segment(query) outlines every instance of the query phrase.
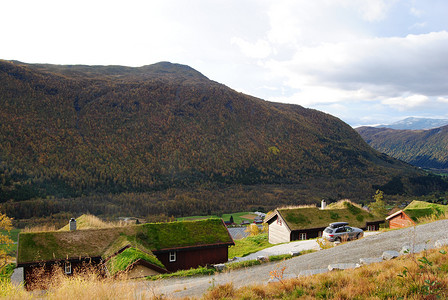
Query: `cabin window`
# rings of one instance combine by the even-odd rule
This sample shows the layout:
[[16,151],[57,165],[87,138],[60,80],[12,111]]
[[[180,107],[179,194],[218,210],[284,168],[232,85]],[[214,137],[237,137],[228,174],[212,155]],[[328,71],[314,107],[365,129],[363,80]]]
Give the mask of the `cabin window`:
[[305,233],[299,233],[299,240],[306,240],[307,238],[307,234]]
[[368,231],[375,231],[376,230],[375,225],[368,225],[367,228]]
[[65,262],[64,268],[65,274],[70,274],[72,273],[72,269],[71,264],[70,262]]
[[280,226],[282,226],[282,222],[280,218],[277,218],[277,224]]
[[175,262],[176,260],[176,253],[175,251],[171,251],[169,254],[169,262]]
[[322,237],[323,235],[323,231],[318,231],[318,237]]

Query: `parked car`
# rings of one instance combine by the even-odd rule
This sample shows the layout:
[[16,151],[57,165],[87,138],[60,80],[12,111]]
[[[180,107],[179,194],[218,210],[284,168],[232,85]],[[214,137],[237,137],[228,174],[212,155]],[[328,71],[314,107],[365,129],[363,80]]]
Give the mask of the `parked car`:
[[342,242],[340,241],[345,241],[362,238],[363,234],[363,230],[359,228],[348,226],[348,222],[337,222],[329,224],[325,229],[323,233],[323,238],[324,238],[331,242],[337,241]]

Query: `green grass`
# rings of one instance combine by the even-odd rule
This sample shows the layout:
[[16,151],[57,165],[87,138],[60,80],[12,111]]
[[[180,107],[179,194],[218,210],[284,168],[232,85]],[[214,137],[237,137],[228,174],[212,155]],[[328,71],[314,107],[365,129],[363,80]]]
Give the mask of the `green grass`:
[[193,269],[194,268],[187,270],[180,270],[172,273],[162,274],[146,277],[146,279],[151,280],[155,280],[168,278],[177,277],[187,277],[205,275],[213,275],[216,271],[215,269],[211,268],[201,267],[197,267],[199,268]]
[[189,220],[194,220],[212,218],[221,218],[225,221],[229,221],[231,216],[233,216],[234,222],[234,223],[239,224],[243,221],[248,221],[253,222],[253,219],[242,218],[242,216],[249,215],[257,216],[252,212],[237,212],[239,213],[222,214],[222,216],[213,215],[203,216],[194,216],[179,218],[177,218],[178,221]]
[[264,233],[256,236],[250,236],[246,238],[239,240],[235,240],[235,246],[231,246],[229,249],[229,258],[238,257],[243,257],[256,252],[272,246],[274,246],[268,242],[268,233]]
[[9,281],[11,276],[13,273],[16,266],[17,265],[13,263],[9,263],[11,264],[7,264],[2,270],[1,268],[0,275],[0,281]]

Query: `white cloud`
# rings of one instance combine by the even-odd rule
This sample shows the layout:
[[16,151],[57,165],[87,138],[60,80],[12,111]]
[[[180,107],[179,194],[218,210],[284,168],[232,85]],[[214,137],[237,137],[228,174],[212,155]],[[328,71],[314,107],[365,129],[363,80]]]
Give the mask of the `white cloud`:
[[259,39],[256,43],[251,43],[246,41],[241,38],[235,37],[231,38],[231,43],[237,45],[241,50],[247,57],[259,59],[268,57],[272,52],[271,46],[270,45],[267,41]]
[[359,5],[358,9],[361,13],[364,19],[371,22],[375,21],[379,21],[385,18],[390,8],[396,1],[388,0],[390,1],[382,0],[364,0],[360,1],[348,1],[353,5]]
[[413,109],[427,105],[430,99],[426,96],[422,95],[410,95],[412,96],[390,98],[383,100],[382,103],[400,111],[405,111]]
[[[448,87],[445,83],[448,76],[448,62],[445,58],[444,53],[448,53],[448,31],[420,35],[412,35],[402,38],[375,38],[343,43],[328,43],[315,47],[304,47],[297,50],[292,59],[281,61],[272,59],[264,64],[267,69],[281,78],[285,84],[293,88],[302,89],[318,86],[323,89],[328,88],[343,90],[350,96],[361,88],[367,92],[362,95],[372,98],[383,96],[392,98],[399,97],[406,93],[426,95],[448,95]],[[339,101],[350,100],[346,97],[341,97],[342,92],[328,96]]]
[[411,15],[415,16],[416,17],[421,17],[423,13],[423,12],[415,7],[411,7],[410,11]]

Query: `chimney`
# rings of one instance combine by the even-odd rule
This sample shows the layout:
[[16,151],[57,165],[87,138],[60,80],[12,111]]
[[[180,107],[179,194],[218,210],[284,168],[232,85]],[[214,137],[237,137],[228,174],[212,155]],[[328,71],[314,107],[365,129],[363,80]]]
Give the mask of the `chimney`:
[[327,204],[325,199],[322,199],[321,203],[321,207],[322,211],[324,209],[326,209]]
[[71,218],[69,222],[69,230],[72,231],[76,230],[76,220],[73,218]]

